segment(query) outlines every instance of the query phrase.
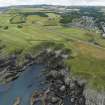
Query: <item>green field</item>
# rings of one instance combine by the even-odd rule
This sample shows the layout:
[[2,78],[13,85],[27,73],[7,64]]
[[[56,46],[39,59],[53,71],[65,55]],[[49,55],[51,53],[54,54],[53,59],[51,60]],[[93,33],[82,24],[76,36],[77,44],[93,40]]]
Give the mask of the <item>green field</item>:
[[[21,52],[20,57],[22,59],[25,53],[31,53],[32,49],[33,48],[38,45],[42,42],[51,41],[64,44],[65,48],[71,49],[72,51],[72,58],[67,61],[66,60],[67,65],[71,67],[72,72],[75,76],[79,76],[88,80],[90,82],[88,82],[91,87],[95,87],[97,89],[105,89],[105,81],[104,83],[105,77],[105,39],[102,38],[100,34],[86,30],[77,28],[69,28],[65,27],[59,22],[61,18],[60,15],[57,14],[50,11],[43,10],[39,8],[35,9],[30,8],[32,9],[25,8],[27,9],[22,9],[21,15],[17,12],[9,11],[0,14],[0,57],[4,57],[9,55],[17,51],[22,50],[22,54]],[[25,19],[24,16],[24,12],[25,14]],[[11,21],[10,21],[12,18],[12,24]]]

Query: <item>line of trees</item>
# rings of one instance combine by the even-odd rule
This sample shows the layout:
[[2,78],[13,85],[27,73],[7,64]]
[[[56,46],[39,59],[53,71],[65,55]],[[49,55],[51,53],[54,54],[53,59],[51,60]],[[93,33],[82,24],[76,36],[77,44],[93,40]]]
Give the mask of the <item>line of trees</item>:
[[60,23],[67,24],[67,23],[71,23],[73,19],[78,18],[80,18],[80,13],[76,11],[71,11],[73,12],[67,12],[61,15],[62,19],[61,17]]

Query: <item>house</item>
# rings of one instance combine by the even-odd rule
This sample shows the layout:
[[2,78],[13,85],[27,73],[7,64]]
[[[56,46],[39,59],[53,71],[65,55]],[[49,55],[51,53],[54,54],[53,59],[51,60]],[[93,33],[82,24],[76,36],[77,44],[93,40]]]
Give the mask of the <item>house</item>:
[[102,37],[105,38],[105,33],[104,34],[103,32]]

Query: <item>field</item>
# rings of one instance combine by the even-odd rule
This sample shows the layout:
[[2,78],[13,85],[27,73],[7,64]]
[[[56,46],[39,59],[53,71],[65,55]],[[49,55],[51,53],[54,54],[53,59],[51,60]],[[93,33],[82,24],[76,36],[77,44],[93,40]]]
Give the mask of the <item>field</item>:
[[[20,56],[22,60],[22,58],[24,54],[31,52],[31,49],[35,46],[39,45],[41,42],[52,41],[66,45],[64,47],[72,50],[72,58],[67,61],[66,60],[67,65],[71,67],[71,70],[74,76],[79,76],[88,80],[88,82],[89,86],[93,87],[96,89],[105,89],[105,81],[104,83],[105,77],[105,39],[102,38],[100,34],[95,33],[95,32],[77,28],[69,28],[65,27],[59,22],[61,18],[60,15],[55,13],[51,11],[43,10],[39,8],[35,9],[33,8],[29,9],[27,8],[20,10],[23,12],[19,15],[18,11],[7,11],[3,13],[0,14],[0,57],[4,57],[9,55],[20,50],[22,50],[22,52]],[[11,21],[12,18],[12,23]]]

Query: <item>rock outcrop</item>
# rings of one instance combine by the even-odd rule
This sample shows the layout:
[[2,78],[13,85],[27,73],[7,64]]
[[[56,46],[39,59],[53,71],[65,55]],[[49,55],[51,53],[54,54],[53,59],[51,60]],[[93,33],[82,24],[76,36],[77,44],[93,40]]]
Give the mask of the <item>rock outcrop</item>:
[[21,105],[21,101],[20,97],[16,97],[15,101],[14,101],[13,105]]
[[[41,99],[44,99],[44,103],[49,105],[85,105],[85,98],[83,94],[84,86],[84,84],[79,85],[78,81],[74,80],[71,78],[70,78],[71,76],[69,72],[69,70],[66,66],[64,62],[66,58],[67,59],[69,57],[67,52],[66,52],[62,50],[58,50],[54,51],[55,50],[47,50],[49,49],[45,50],[41,53],[40,54],[40,55],[36,57],[36,63],[42,63],[46,65],[46,71],[45,69],[44,74],[46,78],[46,82],[48,86],[48,90],[47,88],[46,91],[44,91]],[[35,105],[37,105],[36,103]]]
[[95,90],[87,88],[84,90],[84,95],[86,99],[86,105],[105,105],[105,92],[99,92]]
[[[46,78],[46,82],[45,82],[48,86],[48,88],[42,92],[36,92],[32,94],[30,101],[30,105],[37,105],[37,102],[41,101],[40,102],[44,105],[48,104],[49,105],[105,105],[105,93],[103,92],[98,92],[94,90],[87,88],[86,87],[85,83],[75,79],[73,79],[70,73],[70,69],[65,65],[64,61],[69,57],[70,59],[70,55],[68,55],[68,51],[62,50],[61,49],[59,50],[46,49],[41,51],[40,52],[37,56],[33,57],[32,56],[28,56],[26,61],[23,65],[19,66],[16,65],[16,56],[12,56],[6,60],[2,59],[1,61],[0,59],[0,81],[6,80],[4,81],[8,82],[18,78],[19,71],[20,72],[24,71],[26,67],[31,65],[35,63],[39,64],[43,64],[46,66],[46,70],[44,70],[44,74]],[[17,97],[16,100],[13,105],[20,105],[20,101],[21,101],[19,97]]]

